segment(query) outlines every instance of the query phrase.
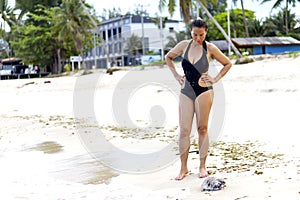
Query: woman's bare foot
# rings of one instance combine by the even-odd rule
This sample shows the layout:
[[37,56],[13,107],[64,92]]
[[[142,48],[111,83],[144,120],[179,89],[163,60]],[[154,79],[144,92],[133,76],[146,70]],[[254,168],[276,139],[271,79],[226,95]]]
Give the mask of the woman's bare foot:
[[199,177],[202,178],[208,177],[208,172],[207,172],[205,167],[200,167],[199,170]]
[[179,175],[174,179],[178,181],[183,179],[186,175],[187,173],[188,175],[189,171],[188,169],[181,169]]

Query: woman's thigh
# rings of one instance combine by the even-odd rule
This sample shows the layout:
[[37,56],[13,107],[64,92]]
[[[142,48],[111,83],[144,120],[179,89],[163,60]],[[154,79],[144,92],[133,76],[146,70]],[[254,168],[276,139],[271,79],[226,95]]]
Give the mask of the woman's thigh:
[[180,94],[179,97],[179,124],[181,131],[188,132],[191,130],[193,119],[194,113],[195,111],[194,101],[190,99],[190,98],[183,94]]
[[213,101],[214,94],[212,89],[207,91],[201,94],[196,98],[195,103],[195,109],[197,121],[197,124],[198,128],[202,126],[207,126],[208,124],[209,116]]

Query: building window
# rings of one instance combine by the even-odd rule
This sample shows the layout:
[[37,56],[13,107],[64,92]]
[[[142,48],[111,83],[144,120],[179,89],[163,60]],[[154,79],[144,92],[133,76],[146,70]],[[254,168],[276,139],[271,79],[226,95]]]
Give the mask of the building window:
[[110,39],[112,36],[112,30],[110,28],[108,31],[108,38]]
[[174,27],[169,27],[169,31],[170,33],[174,32]]
[[115,27],[113,30],[113,35],[117,35],[117,29]]

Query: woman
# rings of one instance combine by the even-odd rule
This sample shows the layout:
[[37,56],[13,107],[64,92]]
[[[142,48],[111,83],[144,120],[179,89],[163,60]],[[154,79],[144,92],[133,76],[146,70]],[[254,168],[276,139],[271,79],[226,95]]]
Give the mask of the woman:
[[[198,136],[198,145],[200,158],[199,177],[201,178],[209,176],[206,170],[206,161],[209,144],[208,132],[207,131],[209,115],[213,100],[213,84],[219,81],[228,71],[231,68],[232,64],[228,58],[213,44],[206,41],[205,40],[208,29],[207,25],[203,20],[198,18],[191,23],[191,32],[192,40],[185,40],[178,43],[174,48],[169,51],[165,57],[167,65],[181,86],[181,92],[179,98],[179,125],[180,129],[179,142],[179,149],[181,164],[181,168],[176,180],[182,180],[189,171],[187,165],[190,143],[190,135],[194,113],[196,113],[196,117]],[[211,56],[223,65],[223,67],[216,77],[211,77],[208,72],[209,63]],[[176,70],[173,59],[181,55],[183,54],[182,67],[183,67],[184,75],[180,75]]]

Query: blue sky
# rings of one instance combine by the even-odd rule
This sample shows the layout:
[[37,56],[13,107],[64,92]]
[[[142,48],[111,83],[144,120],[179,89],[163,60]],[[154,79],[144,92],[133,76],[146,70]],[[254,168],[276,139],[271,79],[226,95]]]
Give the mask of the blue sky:
[[[120,8],[122,12],[122,13],[126,13],[128,11],[132,11],[139,5],[144,5],[144,7],[148,12],[151,16],[155,16],[156,13],[158,13],[158,6],[159,0],[132,0],[128,1],[112,0],[106,0],[102,1],[96,0],[87,0],[88,3],[94,6],[99,15],[100,14],[101,14],[104,8],[109,9],[116,8]],[[261,4],[255,0],[244,0],[244,7],[247,9],[255,11],[255,15],[259,18],[263,18],[270,15],[269,11],[270,9],[273,5],[275,1],[275,0],[269,2],[264,4]],[[300,19],[300,3],[296,3],[296,8],[292,8],[292,12],[296,13]],[[179,10],[177,9],[175,13],[173,18],[176,19],[181,19]],[[272,14],[276,14],[279,10],[274,10],[273,9]],[[168,14],[167,10],[162,14],[166,16],[168,15]],[[237,6],[240,7],[239,3]],[[234,5],[231,6],[234,8]]]

